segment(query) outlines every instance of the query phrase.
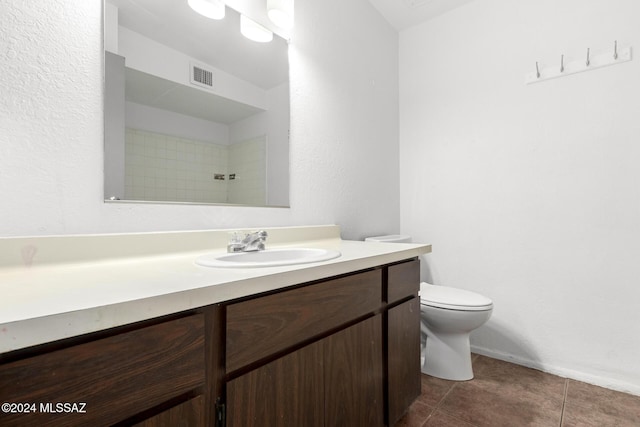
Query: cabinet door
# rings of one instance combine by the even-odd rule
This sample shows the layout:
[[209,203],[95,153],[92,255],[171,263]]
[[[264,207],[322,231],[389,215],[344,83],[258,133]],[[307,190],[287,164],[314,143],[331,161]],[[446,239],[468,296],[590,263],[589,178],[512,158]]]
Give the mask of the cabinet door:
[[388,403],[389,425],[393,425],[404,413],[421,392],[420,367],[420,312],[419,301],[416,297],[388,310]]
[[322,340],[298,350],[228,382],[227,387],[227,427],[262,427],[266,426],[281,427],[302,426],[319,427],[324,425],[322,358]]
[[[119,422],[204,386],[205,372],[204,317],[200,313],[154,325],[0,365],[0,402],[34,403],[37,410],[30,414],[16,413],[0,413],[0,425],[5,426],[35,425],[40,426],[96,426],[109,425]],[[66,410],[58,411],[57,403],[78,404]]]
[[328,337],[324,341],[324,385],[326,426],[369,427],[384,425],[383,412],[383,379],[382,316],[377,315]]
[[206,425],[205,420],[205,411],[204,396],[200,395],[156,415],[134,425],[134,427],[203,427]]

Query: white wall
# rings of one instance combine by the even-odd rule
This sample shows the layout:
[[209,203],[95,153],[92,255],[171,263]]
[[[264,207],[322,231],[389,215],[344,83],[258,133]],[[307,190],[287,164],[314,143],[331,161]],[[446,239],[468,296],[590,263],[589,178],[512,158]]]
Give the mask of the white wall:
[[544,65],[559,64],[561,53],[568,59],[584,58],[588,46],[593,51],[613,48],[614,41],[640,49],[640,3],[635,0],[478,0],[429,22],[407,29],[400,34],[400,61],[401,231],[434,245],[422,272],[423,279],[439,284],[475,290],[492,298],[496,306],[491,320],[473,336],[472,342],[480,352],[515,360],[567,376],[640,394],[640,287],[637,267],[640,256],[640,81],[640,60],[527,86],[523,76],[535,69],[535,60]]
[[289,84],[286,83],[267,91],[267,97],[268,109],[266,113],[268,117],[267,126],[267,162],[266,201],[267,205],[284,206],[288,204],[290,187],[289,183],[290,165],[289,160],[290,142],[289,127],[283,126],[283,123],[289,123],[291,115],[289,104]]
[[397,35],[366,0],[340,1],[296,0],[296,24],[290,48],[292,116],[291,143],[291,208],[261,208],[116,204],[103,202],[103,126],[101,2],[97,0],[53,0],[45,2],[30,0],[0,0],[0,130],[0,236],[223,228],[337,223],[342,226],[344,238],[356,238],[379,232],[397,232],[399,228],[398,163],[398,108]]

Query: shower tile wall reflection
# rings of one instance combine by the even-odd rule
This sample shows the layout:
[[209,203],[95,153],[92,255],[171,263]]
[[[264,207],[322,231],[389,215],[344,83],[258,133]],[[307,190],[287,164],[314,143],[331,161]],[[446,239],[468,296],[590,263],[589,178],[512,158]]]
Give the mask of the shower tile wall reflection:
[[[265,204],[264,185],[261,190],[256,190],[255,185],[245,185],[245,181],[251,182],[250,176],[256,168],[262,170],[260,177],[264,182],[265,160],[265,146],[263,137],[229,146],[193,140],[128,128],[125,139],[125,198],[131,200],[196,202],[201,203],[246,203]],[[229,173],[235,174],[236,180],[229,180]],[[215,175],[223,175],[225,180],[215,179]]]
[[228,202],[234,204],[240,204],[261,205],[265,204],[266,182],[266,148],[265,137],[261,136],[247,141],[232,144],[228,147],[229,151],[229,163],[228,165],[230,173],[234,175],[234,179],[229,180]]

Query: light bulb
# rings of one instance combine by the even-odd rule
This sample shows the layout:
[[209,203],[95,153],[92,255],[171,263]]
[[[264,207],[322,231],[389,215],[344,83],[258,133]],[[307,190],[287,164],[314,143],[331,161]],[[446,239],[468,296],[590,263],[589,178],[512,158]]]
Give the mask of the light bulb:
[[222,1],[218,0],[188,0],[188,3],[191,8],[198,13],[208,18],[219,20],[225,18],[225,5]]
[[283,29],[289,29],[293,28],[294,22],[294,5],[293,0],[267,0],[267,13],[270,20],[277,26]]
[[243,15],[241,15],[240,23],[241,25],[241,34],[247,38],[254,41],[264,43],[272,41],[273,37],[273,33],[269,30],[263,26],[250,19]]

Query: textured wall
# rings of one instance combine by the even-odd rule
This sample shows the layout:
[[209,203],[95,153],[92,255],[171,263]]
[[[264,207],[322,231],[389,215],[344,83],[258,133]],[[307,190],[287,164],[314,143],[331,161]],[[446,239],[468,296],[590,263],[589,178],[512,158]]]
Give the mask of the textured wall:
[[343,227],[343,236],[351,239],[384,232],[397,232],[399,227],[397,35],[366,0],[342,1],[297,0],[296,5],[296,27],[290,47],[292,115],[291,132],[291,208],[235,208],[231,207],[103,204],[103,159],[101,2],[96,0],[0,0],[0,197],[0,236],[221,228],[337,223]]
[[614,41],[640,49],[640,3],[634,0],[521,0],[486,0],[474,2],[400,34],[401,164],[401,229],[415,238],[433,244],[433,251],[424,266],[423,277],[438,284],[477,290],[495,301],[494,317],[474,335],[473,343],[484,352],[517,360],[568,376],[640,393],[640,317],[637,260],[640,256],[640,144],[640,60],[526,86],[524,76],[535,69],[535,60],[546,66],[559,66],[561,53],[568,59],[585,58],[586,51],[612,50]]

